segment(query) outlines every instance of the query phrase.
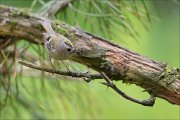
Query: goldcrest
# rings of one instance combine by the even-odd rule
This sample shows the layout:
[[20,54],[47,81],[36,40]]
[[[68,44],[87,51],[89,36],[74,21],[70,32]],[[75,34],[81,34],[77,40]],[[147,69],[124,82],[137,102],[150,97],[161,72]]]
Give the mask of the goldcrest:
[[73,50],[74,52],[75,48],[72,42],[68,39],[62,35],[58,33],[54,32],[54,31],[51,26],[51,22],[47,20],[43,21],[41,21],[41,23],[46,32],[45,34],[44,32],[44,43],[46,48],[48,52],[50,57],[55,59],[58,60],[65,60],[69,58],[69,57],[73,55]]

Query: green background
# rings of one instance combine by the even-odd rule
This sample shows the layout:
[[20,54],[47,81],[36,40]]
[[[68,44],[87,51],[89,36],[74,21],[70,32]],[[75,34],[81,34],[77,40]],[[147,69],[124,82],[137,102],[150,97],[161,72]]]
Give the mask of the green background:
[[[179,106],[171,104],[163,99],[157,98],[154,107],[145,107],[128,101],[120,96],[112,90],[107,88],[99,83],[101,80],[94,81],[89,83],[82,81],[76,81],[76,78],[65,78],[61,76],[52,76],[50,73],[49,75],[53,77],[48,77],[42,81],[39,77],[32,78],[24,76],[23,78],[19,78],[19,92],[18,96],[20,97],[13,96],[9,99],[7,105],[2,109],[0,114],[2,119],[14,118],[41,119],[39,118],[58,119],[63,118],[70,119],[68,118],[77,119],[89,118],[120,119],[179,119],[180,117],[179,113],[180,109]],[[131,37],[125,36],[124,42],[117,37],[111,36],[111,38],[114,42],[123,46],[131,50],[148,57],[158,61],[162,61],[166,62],[170,65],[175,67],[179,67],[179,59],[180,55],[179,50],[179,7],[170,6],[170,13],[166,12],[168,11],[166,7],[162,8],[159,4],[159,11],[158,11],[161,15],[160,19],[153,16],[149,26],[149,30],[147,32],[142,26],[138,19],[132,18],[133,23],[134,27],[140,36],[138,42]],[[66,11],[66,17],[63,16],[64,14],[57,15],[60,19],[72,25],[77,25],[83,29],[108,39],[108,33],[102,34],[100,30],[91,30],[90,25],[85,26],[82,22],[84,18],[80,15],[75,20],[71,18],[77,13],[70,9]],[[118,87],[129,95],[139,99],[144,99],[148,98],[148,94],[142,91],[144,90],[135,85],[123,84],[119,81],[114,83],[118,84]],[[30,0],[1,0],[1,4],[13,6],[30,8],[32,1]],[[15,92],[14,82],[12,77],[12,93]],[[77,70],[84,70],[85,67],[81,67],[74,65]],[[115,34],[119,35],[119,31],[115,29],[111,29]],[[158,12],[152,9],[152,13],[154,16]],[[96,22],[92,21],[94,20],[90,18],[87,20],[91,20],[96,28]],[[33,8],[35,12],[38,5]],[[80,6],[84,6],[81,3]]]

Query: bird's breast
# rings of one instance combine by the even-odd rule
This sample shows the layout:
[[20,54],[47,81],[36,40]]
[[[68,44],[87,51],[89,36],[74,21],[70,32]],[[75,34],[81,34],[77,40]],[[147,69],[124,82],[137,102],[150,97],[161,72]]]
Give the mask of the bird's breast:
[[65,60],[69,57],[67,56],[62,52],[54,50],[55,51],[49,51],[49,55],[50,57],[55,59],[58,60]]

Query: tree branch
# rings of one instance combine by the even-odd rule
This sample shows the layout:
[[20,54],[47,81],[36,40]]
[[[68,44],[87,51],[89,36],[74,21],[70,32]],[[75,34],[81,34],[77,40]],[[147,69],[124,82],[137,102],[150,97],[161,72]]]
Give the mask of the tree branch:
[[126,99],[139,104],[146,106],[153,106],[155,102],[155,98],[154,95],[151,95],[149,99],[147,100],[141,100],[143,101],[139,100],[138,100],[127,95],[123,92],[117,87],[116,86],[103,72],[100,73],[103,78],[108,82],[106,83],[103,82],[102,84],[107,86],[110,87],[120,95]]
[[[153,94],[157,97],[163,98],[173,104],[180,105],[180,71],[178,68],[170,67],[163,63],[155,61],[126,49],[118,45],[112,43],[102,38],[97,37],[89,33],[83,31],[77,28],[70,26],[65,23],[55,20],[57,21],[52,21],[53,29],[57,32],[63,35],[73,42],[76,48],[76,53],[69,59],[80,63],[86,65],[91,68],[99,72],[103,72],[112,80],[123,80],[123,82],[131,84],[135,84],[145,89],[148,93]],[[44,19],[18,9],[10,7],[0,5],[0,15],[1,13],[0,22],[0,37],[13,38],[10,42],[8,40],[8,46],[12,42],[16,40],[22,39],[28,40],[30,42],[38,44],[43,44],[42,34],[44,30],[39,21]],[[2,40],[1,44],[6,44],[2,49],[4,49],[7,47],[6,39]]]
[[118,88],[116,86],[102,71],[100,74],[91,74],[87,72],[87,73],[74,72],[68,71],[59,71],[55,69],[52,69],[43,67],[39,67],[36,65],[22,61],[19,61],[19,63],[30,68],[36,69],[42,71],[49,72],[49,73],[62,75],[74,77],[78,77],[82,78],[82,77],[86,80],[85,78],[87,78],[89,81],[86,82],[89,82],[95,79],[100,79],[104,78],[107,82],[107,83],[102,82],[102,84],[110,87],[114,90],[120,95],[126,99],[139,104],[146,106],[153,106],[155,102],[155,97],[153,95],[147,100],[145,100],[141,101],[131,97],[127,95]]
[[87,72],[85,73],[76,72],[68,71],[61,71],[54,69],[47,68],[43,67],[39,67],[36,65],[22,61],[19,61],[19,63],[30,68],[36,69],[42,71],[49,72],[49,73],[62,75],[74,77],[84,78],[84,77],[89,79],[93,79],[91,80],[96,79],[101,79],[102,78],[100,74],[91,74]]

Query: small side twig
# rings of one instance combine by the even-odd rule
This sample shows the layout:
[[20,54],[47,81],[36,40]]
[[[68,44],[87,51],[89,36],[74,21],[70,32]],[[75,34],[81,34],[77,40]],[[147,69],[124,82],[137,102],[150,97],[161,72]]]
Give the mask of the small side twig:
[[123,97],[126,98],[126,99],[139,104],[146,106],[153,106],[155,102],[155,96],[153,95],[152,94],[148,100],[138,100],[127,95],[118,88],[116,86],[109,78],[109,77],[104,74],[106,73],[100,72],[100,74],[84,73],[77,72],[65,71],[61,71],[54,69],[42,67],[38,67],[38,66],[31,63],[28,63],[23,61],[19,61],[19,63],[25,66],[35,69],[42,71],[48,72],[50,73],[64,75],[66,76],[77,77],[90,79],[90,81],[94,79],[100,79],[104,78],[106,81],[107,82],[102,82],[102,84],[112,88],[114,90]]
[[149,99],[145,100],[138,100],[127,95],[118,88],[116,86],[108,77],[108,76],[105,75],[105,73],[101,72],[100,73],[102,77],[103,78],[107,81],[102,83],[102,84],[112,88],[114,90],[119,94],[126,99],[139,104],[146,106],[153,106],[155,102],[155,96],[153,95],[151,95]]
[[76,77],[83,78],[84,77],[90,79],[100,79],[103,77],[99,74],[95,73],[94,74],[86,72],[86,73],[75,72],[65,71],[61,71],[54,69],[42,67],[38,67],[38,66],[31,63],[28,63],[23,61],[19,61],[19,63],[30,68],[37,69],[38,70],[47,72],[55,74],[63,75],[67,76]]

